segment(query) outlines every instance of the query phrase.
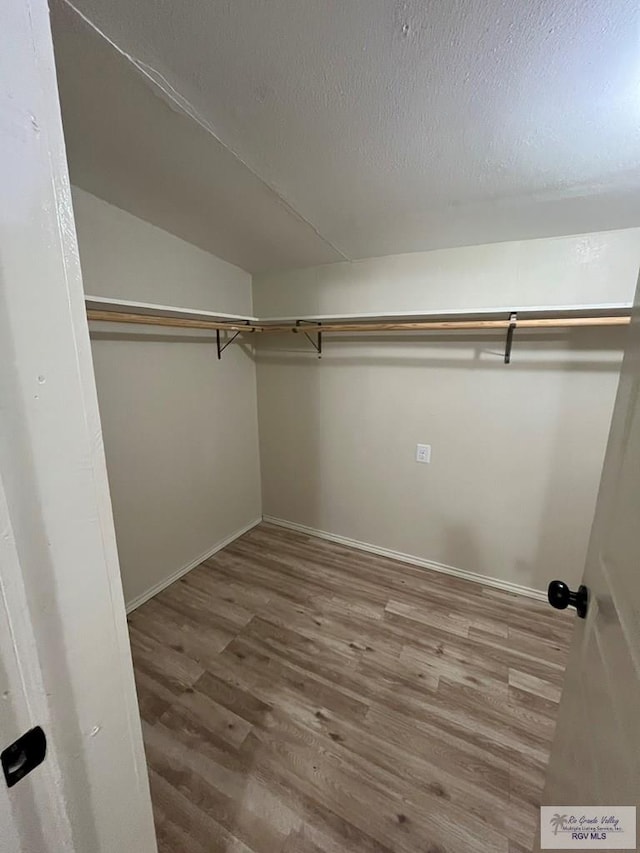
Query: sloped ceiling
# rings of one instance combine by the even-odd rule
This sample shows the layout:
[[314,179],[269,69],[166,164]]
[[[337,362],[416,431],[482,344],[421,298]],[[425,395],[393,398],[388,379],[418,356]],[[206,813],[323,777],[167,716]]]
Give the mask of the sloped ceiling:
[[640,17],[636,3],[623,0],[312,0],[75,0],[75,11],[63,0],[55,0],[52,13],[61,97],[72,180],[84,188],[253,272],[442,247],[624,227],[640,224]]

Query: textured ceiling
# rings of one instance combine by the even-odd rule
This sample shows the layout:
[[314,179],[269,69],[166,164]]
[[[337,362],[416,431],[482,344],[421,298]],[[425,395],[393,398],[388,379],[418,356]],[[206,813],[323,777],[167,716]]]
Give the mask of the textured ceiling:
[[[182,0],[73,0],[79,10],[130,58],[122,57],[58,0],[53,10],[62,103],[72,176],[80,185],[253,271],[458,245],[623,227],[640,223],[640,17],[635,0],[438,0]],[[136,63],[167,92],[173,89],[208,130],[167,105],[135,67]]]

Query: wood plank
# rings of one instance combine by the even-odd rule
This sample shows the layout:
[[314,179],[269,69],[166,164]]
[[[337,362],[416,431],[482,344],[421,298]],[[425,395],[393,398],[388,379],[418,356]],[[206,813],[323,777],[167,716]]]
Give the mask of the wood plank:
[[262,523],[130,615],[130,633],[151,782],[160,853],[416,853],[520,853],[531,848],[573,621],[538,602]]
[[509,669],[509,685],[523,691],[531,693],[535,696],[543,698],[553,702],[559,702],[561,691],[560,687],[551,683],[547,680],[513,669]]

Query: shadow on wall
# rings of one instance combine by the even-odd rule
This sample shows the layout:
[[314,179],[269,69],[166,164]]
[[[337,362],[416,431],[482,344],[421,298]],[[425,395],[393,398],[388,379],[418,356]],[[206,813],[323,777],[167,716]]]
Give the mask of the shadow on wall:
[[[256,353],[257,362],[290,365],[296,356],[301,364],[316,360],[334,365],[362,364],[427,368],[446,367],[469,369],[522,371],[527,370],[550,370],[610,372],[619,373],[626,326],[606,330],[580,329],[567,330],[566,334],[546,331],[517,331],[514,338],[510,364],[504,364],[505,339],[497,340],[487,334],[456,332],[445,335],[435,334],[406,333],[401,337],[392,333],[377,336],[359,335],[353,337],[324,335],[323,357],[318,360],[311,348],[304,345],[298,337],[259,338]],[[434,352],[447,345],[458,353],[455,357],[434,356]],[[348,355],[341,352],[346,347],[353,347]],[[380,350],[386,345],[391,352],[386,353]]]
[[218,361],[215,333],[197,331],[125,330],[112,327],[91,329],[92,350],[125,598],[131,604],[185,567],[201,561],[219,543],[258,519],[261,512],[260,497],[255,372],[251,343],[230,346]]
[[[589,362],[586,366],[570,364],[559,374],[561,386],[550,445],[551,463],[548,468],[543,511],[540,518],[534,565],[541,567],[541,579],[545,590],[551,580],[560,578],[576,589],[582,578],[617,389],[622,353],[619,349],[615,362],[605,362],[611,371],[608,382],[593,374],[605,370],[604,363],[594,369]],[[611,335],[611,340],[623,347],[625,330]],[[575,416],[576,412],[583,413],[580,422]]]
[[[146,342],[183,344],[187,343],[207,345],[213,347],[213,357],[217,360],[216,343],[216,338],[214,333],[204,330],[188,330],[179,332],[171,331],[160,331],[151,327],[148,331],[144,329],[137,331],[125,331],[112,328],[90,328],[90,337],[92,341],[120,341],[144,343]],[[245,355],[253,358],[252,340],[238,340],[233,343],[243,351]]]
[[[305,342],[284,337],[260,341],[257,351],[260,431],[264,513],[345,537],[540,590],[556,575],[573,584],[581,576],[619,373],[625,328],[516,333],[511,365],[504,365],[504,337],[461,333],[451,335],[326,338],[322,361]],[[432,464],[426,468],[414,462],[417,441],[433,444]]]

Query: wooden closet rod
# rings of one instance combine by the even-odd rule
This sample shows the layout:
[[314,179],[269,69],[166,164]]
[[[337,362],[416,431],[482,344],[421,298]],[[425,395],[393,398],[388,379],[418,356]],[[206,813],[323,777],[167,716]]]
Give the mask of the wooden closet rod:
[[298,332],[334,332],[339,333],[446,330],[478,330],[507,329],[512,325],[516,328],[552,328],[594,326],[608,326],[629,325],[630,317],[612,315],[600,317],[584,317],[525,319],[516,320],[512,322],[508,319],[486,320],[417,321],[324,323],[306,323],[302,326],[288,325],[263,325],[258,331],[274,333]]
[[224,330],[232,332],[269,333],[279,334],[312,332],[333,333],[360,333],[375,332],[483,330],[518,328],[516,329],[537,329],[614,326],[621,326],[630,324],[630,316],[609,315],[599,316],[550,317],[534,319],[452,320],[398,320],[391,322],[356,321],[315,323],[311,321],[305,321],[304,325],[288,324],[259,324],[199,319],[193,319],[156,315],[147,315],[89,309],[86,314],[90,321],[109,322],[192,329]]
[[87,309],[87,320],[99,322],[111,322],[181,328],[253,332],[259,329],[250,323],[245,324],[229,321],[218,321],[183,318],[158,315],[147,315],[101,310]]

